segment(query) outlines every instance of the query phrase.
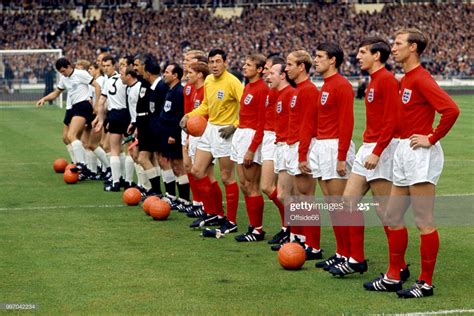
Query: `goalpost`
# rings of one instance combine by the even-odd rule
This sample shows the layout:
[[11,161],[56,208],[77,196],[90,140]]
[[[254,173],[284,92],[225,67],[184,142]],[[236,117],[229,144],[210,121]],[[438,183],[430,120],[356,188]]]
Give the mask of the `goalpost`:
[[[63,56],[62,49],[20,49],[16,50],[0,50],[0,106],[31,106],[43,96],[54,90],[59,81],[59,75],[54,66],[56,60]],[[63,94],[58,98],[49,104],[63,107]]]

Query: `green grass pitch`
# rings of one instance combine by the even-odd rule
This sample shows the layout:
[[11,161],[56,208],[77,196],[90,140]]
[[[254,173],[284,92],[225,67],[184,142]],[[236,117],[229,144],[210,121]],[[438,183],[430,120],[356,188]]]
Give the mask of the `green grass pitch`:
[[[399,300],[394,293],[370,293],[363,290],[362,284],[385,270],[387,262],[386,240],[381,227],[371,227],[366,229],[366,254],[369,261],[369,273],[337,279],[315,268],[313,262],[307,262],[301,271],[284,271],[278,264],[276,253],[271,252],[267,243],[237,244],[231,235],[219,240],[201,238],[198,232],[188,228],[190,219],[174,211],[167,222],[156,222],[147,217],[140,207],[126,207],[122,205],[121,194],[103,192],[101,182],[87,182],[74,185],[63,184],[62,175],[52,172],[53,159],[68,156],[61,139],[63,110],[47,106],[41,109],[2,106],[0,112],[0,303],[33,303],[38,305],[36,312],[43,314],[221,314],[254,315],[258,314],[301,315],[402,313],[462,309],[474,309],[473,273],[471,269],[474,261],[474,222],[458,227],[453,226],[439,227],[441,246],[434,278],[435,296],[418,300]],[[462,112],[457,124],[442,142],[446,158],[444,171],[437,188],[438,195],[472,195],[474,170],[474,123],[473,95],[454,97]],[[408,283],[413,283],[419,273],[418,233],[411,227],[407,260],[411,265],[412,276]],[[271,203],[266,203],[264,219],[267,238],[278,231],[278,212]],[[358,146],[365,123],[363,102],[355,101],[356,125],[354,140]],[[322,246],[327,257],[334,251],[334,240],[331,228],[324,227],[322,231]],[[240,232],[246,231],[247,221],[242,196],[238,216]],[[471,214],[474,210],[471,204],[464,212]]]

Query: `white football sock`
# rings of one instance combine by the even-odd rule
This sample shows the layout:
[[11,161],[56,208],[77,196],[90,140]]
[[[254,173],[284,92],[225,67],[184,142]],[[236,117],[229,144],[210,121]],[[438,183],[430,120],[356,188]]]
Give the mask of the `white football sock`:
[[76,162],[79,163],[85,164],[85,150],[81,141],[79,140],[74,140],[71,144],[73,152],[74,152],[74,157],[76,158]]
[[72,146],[73,145],[70,144],[66,145],[68,152],[70,156],[71,161],[74,163],[76,163],[75,157],[74,154],[72,147]]
[[97,158],[94,153],[90,150],[86,150],[86,164],[89,170],[90,170],[95,173],[97,173]]
[[99,160],[100,160],[102,167],[102,169],[107,169],[109,166],[110,168],[110,163],[106,153],[105,152],[102,147],[98,146],[94,151],[94,153]]
[[120,157],[118,156],[111,156],[110,159],[110,163],[112,175],[112,179],[113,183],[118,183],[120,182],[120,178],[122,174],[121,171],[122,170],[121,168]]
[[135,168],[134,166],[134,162],[131,156],[126,156],[125,159],[125,181],[131,184],[133,181]]

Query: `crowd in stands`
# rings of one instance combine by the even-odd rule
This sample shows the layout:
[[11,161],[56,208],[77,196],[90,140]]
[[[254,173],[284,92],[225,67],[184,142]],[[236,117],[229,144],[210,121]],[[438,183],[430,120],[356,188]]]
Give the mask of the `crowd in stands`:
[[[246,54],[258,52],[265,54],[276,53],[285,54],[297,48],[304,48],[314,55],[316,45],[323,41],[336,41],[342,44],[346,54],[345,62],[342,66],[342,74],[350,76],[361,75],[355,57],[359,41],[366,34],[381,34],[391,41],[395,30],[402,27],[417,27],[429,34],[430,40],[423,62],[426,68],[435,76],[441,77],[462,76],[472,76],[473,68],[470,52],[470,43],[473,32],[468,21],[473,21],[472,5],[468,3],[451,4],[400,4],[386,5],[381,13],[355,13],[352,6],[315,4],[303,6],[245,8],[241,16],[228,19],[214,17],[211,10],[200,8],[166,8],[156,11],[149,9],[129,8],[102,10],[101,19],[89,18],[84,21],[74,19],[65,11],[52,11],[38,10],[1,13],[0,49],[62,48],[65,55],[72,60],[81,59],[95,60],[99,50],[107,50],[117,55],[131,55],[143,52],[151,52],[164,63],[175,60],[180,61],[186,48],[208,50],[214,47],[221,47],[229,52],[230,67],[240,70]],[[31,61],[29,67],[39,78],[45,66],[44,62]],[[26,78],[31,74],[24,74],[25,65],[10,61],[16,74]]]

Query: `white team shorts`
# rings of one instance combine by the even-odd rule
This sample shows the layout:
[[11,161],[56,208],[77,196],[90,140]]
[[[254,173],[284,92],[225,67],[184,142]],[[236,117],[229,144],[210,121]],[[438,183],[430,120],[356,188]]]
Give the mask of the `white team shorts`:
[[286,171],[286,162],[285,160],[287,151],[289,150],[289,146],[284,142],[280,142],[276,144],[274,160],[274,173],[277,174],[282,171]]
[[440,142],[438,142],[429,148],[418,148],[414,150],[410,147],[410,139],[401,139],[395,152],[393,166],[393,184],[397,186],[408,186],[420,183],[428,182],[436,185],[442,172],[444,161],[444,154]]
[[188,152],[189,157],[190,157],[193,164],[194,164],[195,159],[196,151],[200,137],[196,137],[189,135]]
[[181,130],[181,145],[184,146],[186,145],[187,137],[188,136],[186,132],[183,130]]
[[322,139],[324,140],[313,139],[310,147],[309,158],[309,164],[312,171],[313,178],[322,178],[322,180],[339,179],[348,179],[355,157],[355,145],[351,140],[349,151],[348,149],[346,160],[346,175],[342,177],[337,173],[338,139]]
[[219,133],[219,129],[223,128],[228,126],[219,125],[215,125],[208,122],[207,126],[203,134],[200,138],[198,142],[197,148],[203,151],[210,152],[214,158],[230,157],[231,153],[232,136],[227,139],[222,138]]
[[294,176],[302,174],[299,168],[298,150],[299,146],[299,142],[290,145],[288,145],[287,150],[285,156],[285,166],[286,170],[290,175]]
[[275,142],[276,138],[276,135],[274,131],[264,131],[264,135],[263,137],[261,153],[262,153],[262,161],[267,161],[265,160],[274,161],[275,155],[276,146]]
[[379,161],[375,169],[369,170],[364,167],[364,164],[369,155],[372,154],[373,150],[377,143],[364,143],[357,152],[353,167],[352,168],[352,172],[358,175],[362,176],[366,178],[367,182],[378,179],[384,179],[389,181],[393,181],[393,160],[395,152],[399,142],[399,139],[392,139],[391,141],[381,154]]
[[[248,149],[251,144],[256,131],[254,129],[246,128],[238,128],[235,132],[232,139],[232,143],[230,159],[238,164],[243,164],[245,154],[247,153]],[[260,144],[257,149],[254,155],[253,162],[262,165],[262,144]]]

